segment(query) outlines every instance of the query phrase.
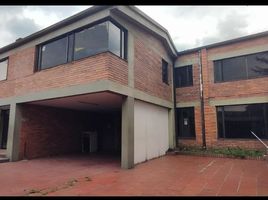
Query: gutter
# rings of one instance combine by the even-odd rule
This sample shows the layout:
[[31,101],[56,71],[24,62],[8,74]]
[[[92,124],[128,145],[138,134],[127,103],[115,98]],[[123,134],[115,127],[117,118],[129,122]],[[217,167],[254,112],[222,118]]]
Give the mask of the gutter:
[[178,130],[177,126],[178,128],[177,116],[176,101],[176,93],[175,78],[175,58],[173,61],[173,93],[174,109],[174,121],[175,137],[175,148],[179,147],[178,146]]
[[202,136],[202,146],[205,150],[206,148],[206,144],[205,127],[205,122],[204,109],[204,105],[203,88],[203,80],[202,63],[201,50],[198,51],[199,68],[199,72],[200,88],[200,95],[201,111],[201,122],[202,130],[201,128]]

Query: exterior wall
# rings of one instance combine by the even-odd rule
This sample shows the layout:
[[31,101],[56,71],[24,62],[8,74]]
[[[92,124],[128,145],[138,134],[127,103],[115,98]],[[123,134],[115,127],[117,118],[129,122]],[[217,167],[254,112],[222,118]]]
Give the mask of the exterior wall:
[[[138,34],[135,35],[134,40],[134,86],[135,88],[154,96],[170,101],[173,101],[172,96],[172,86],[173,82],[172,75],[172,61],[170,61],[165,48],[161,41],[157,39],[150,34],[144,31],[140,30]],[[162,78],[162,58],[166,60],[169,64],[168,69],[169,81],[169,85],[163,83]]]
[[73,153],[81,151],[81,136],[80,134],[82,130],[81,119],[81,113],[69,110],[59,109],[55,108],[32,105],[22,105],[22,122],[20,132],[20,140],[19,155],[19,159],[27,158],[28,159],[66,153]]
[[0,88],[1,92],[0,97],[7,97],[21,95],[53,88],[58,88],[92,82],[104,79],[113,81],[127,86],[128,80],[128,75],[127,62],[109,52],[99,54],[72,62],[36,72],[34,72],[34,59],[35,49],[33,46],[32,48],[18,52],[9,57],[8,76],[7,81],[0,81]]
[[[259,78],[246,80],[242,80],[218,83],[214,83],[214,79],[213,60],[221,59],[231,57],[264,51],[268,51],[268,37],[263,37],[233,44],[216,47],[207,50],[203,48],[201,52],[203,72],[204,100],[205,119],[206,139],[207,146],[223,147],[224,146],[239,146],[245,148],[264,148],[262,144],[256,140],[246,139],[217,139],[217,126],[216,111],[217,101],[221,101],[221,106],[222,105],[226,105],[239,104],[239,101],[247,104],[248,103],[261,102],[257,99],[264,99],[264,102],[268,102],[268,77]],[[199,101],[197,97],[199,84],[198,69],[198,51],[180,56],[177,58],[175,66],[179,67],[185,64],[193,64],[193,80],[194,84],[193,87],[177,88],[176,90],[177,104],[182,104],[188,101],[187,105],[193,102]],[[202,140],[200,118],[201,120],[200,106],[195,106],[195,118],[196,140],[179,140],[179,143],[191,145],[202,145]],[[262,47],[266,45],[266,49]]]
[[158,157],[165,154],[169,147],[168,124],[168,109],[151,104],[136,100],[135,99],[134,108],[134,164],[138,163],[154,158]]

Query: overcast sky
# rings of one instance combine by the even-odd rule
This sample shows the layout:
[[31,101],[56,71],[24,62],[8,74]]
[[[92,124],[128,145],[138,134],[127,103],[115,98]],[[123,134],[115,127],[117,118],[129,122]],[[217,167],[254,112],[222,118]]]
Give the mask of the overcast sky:
[[[178,50],[179,51],[226,40],[264,31],[268,31],[268,23],[266,22],[268,18],[268,6],[136,6],[168,30]],[[0,48],[13,42],[20,37],[24,37],[66,18],[83,10],[91,6],[0,6],[0,25],[1,29],[0,34]]]

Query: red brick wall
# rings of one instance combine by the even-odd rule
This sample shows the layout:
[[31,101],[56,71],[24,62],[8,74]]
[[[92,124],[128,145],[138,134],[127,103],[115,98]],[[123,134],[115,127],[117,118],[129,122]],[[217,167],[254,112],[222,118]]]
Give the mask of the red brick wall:
[[[233,98],[267,96],[268,94],[268,77],[247,80],[243,80],[220,83],[214,83],[213,61],[208,60],[209,57],[215,55],[222,53],[226,53],[238,50],[242,50],[248,48],[252,48],[255,46],[262,45],[268,42],[268,37],[264,38],[260,38],[234,44],[226,45],[221,47],[217,47],[207,50],[203,49],[201,54],[202,58],[204,93],[204,101],[206,137],[206,142],[208,146],[238,146],[246,148],[264,148],[257,140],[243,139],[217,139],[216,107],[209,104],[209,100],[220,100]],[[197,93],[199,85],[199,77],[195,75],[199,70],[193,70],[194,86],[176,89],[177,102],[185,102],[196,101],[197,97],[196,93]],[[179,140],[180,143],[187,144],[195,144],[202,145],[202,140],[200,118],[200,106],[195,107],[195,123],[197,139],[195,140]],[[191,60],[198,55],[198,52],[183,55],[181,61],[179,56],[176,62],[184,62],[188,59]]]
[[139,38],[135,38],[135,42],[134,43],[135,49],[134,53],[135,57],[134,62],[134,84],[135,88],[154,96],[170,101],[172,101],[172,92],[171,77],[172,63],[169,63],[168,72],[169,70],[169,85],[162,82],[162,59],[163,57],[156,53],[151,47],[144,44],[143,40]]
[[102,79],[107,79],[124,85],[128,85],[128,73],[127,62],[109,52],[103,53],[93,56],[68,63],[34,73],[34,47],[13,54],[9,57],[8,74],[8,81],[0,81],[0,98],[26,94],[32,92],[40,91],[52,88],[56,88],[69,86],[92,82]]
[[82,130],[82,117],[80,112],[76,112],[71,110],[67,110],[41,106],[31,105],[22,105],[22,122],[20,132],[20,145],[19,158],[21,159],[25,158],[30,159],[34,158],[60,154],[66,153],[70,153],[79,152],[81,149],[80,138],[80,134]]

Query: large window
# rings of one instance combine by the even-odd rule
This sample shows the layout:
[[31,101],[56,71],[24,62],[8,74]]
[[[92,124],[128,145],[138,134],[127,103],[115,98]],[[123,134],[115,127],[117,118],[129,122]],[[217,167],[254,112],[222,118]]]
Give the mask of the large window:
[[68,42],[68,38],[66,37],[64,37],[46,44],[41,45],[39,51],[39,56],[40,54],[39,61],[39,65],[41,69],[44,69],[52,67],[58,65],[63,64],[67,62],[67,58]]
[[167,84],[168,84],[168,64],[163,58],[162,60],[162,81]]
[[177,112],[178,128],[178,136],[181,138],[195,138],[195,122],[194,111],[194,107],[190,107],[186,108],[177,108]]
[[268,74],[268,52],[263,52],[259,53],[253,54],[237,57],[220,60],[214,61],[214,76],[215,82],[222,82],[236,80],[248,79],[253,78],[267,76]]
[[7,71],[8,63],[8,59],[3,59],[1,60],[0,61],[0,82],[2,80],[6,80],[7,78]]
[[218,134],[219,138],[256,138],[249,132],[252,131],[259,137],[268,139],[268,103],[264,104],[255,104],[241,105],[225,106],[221,106],[217,107]]
[[126,35],[126,31],[113,23],[109,21],[105,21],[105,22],[92,26],[82,29],[76,30],[72,32],[62,36],[58,39],[53,40],[40,45],[39,47],[38,62],[38,70],[49,68],[58,65],[90,56],[97,54],[102,52],[109,51],[118,56],[126,60],[126,46],[125,42],[127,41]]
[[181,87],[192,86],[193,84],[192,66],[193,65],[188,65],[190,66],[186,66],[175,68],[175,87]]

